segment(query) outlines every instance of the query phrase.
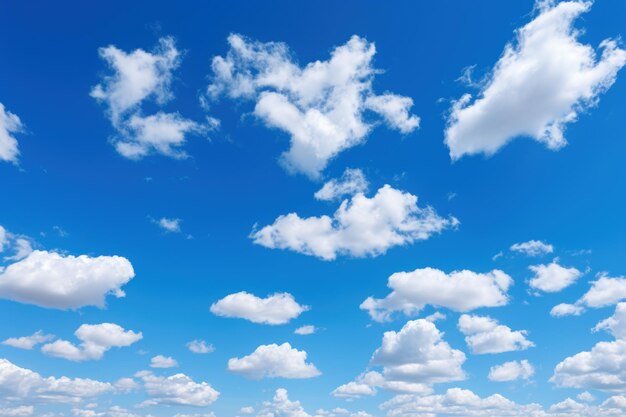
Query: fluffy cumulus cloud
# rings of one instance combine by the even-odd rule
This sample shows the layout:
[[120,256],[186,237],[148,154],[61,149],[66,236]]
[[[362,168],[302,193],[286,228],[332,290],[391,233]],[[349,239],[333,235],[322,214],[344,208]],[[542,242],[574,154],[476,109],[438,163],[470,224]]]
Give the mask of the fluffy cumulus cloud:
[[567,124],[575,121],[580,113],[597,104],[600,95],[614,83],[618,72],[626,62],[626,51],[619,48],[615,40],[608,39],[599,43],[602,50],[599,59],[592,46],[580,43],[578,39],[581,32],[573,26],[576,19],[591,8],[591,2],[580,0],[560,2],[541,1],[538,8],[539,14],[529,23],[516,31],[516,40],[506,46],[503,53],[475,99],[468,93],[453,104],[445,134],[445,140],[453,160],[463,156],[482,153],[490,156],[516,137],[525,136],[545,144],[549,148],[555,150],[565,146],[564,130]]
[[0,253],[6,253],[3,258],[5,262],[10,261],[18,261],[26,257],[33,252],[33,248],[34,242],[30,237],[13,233],[9,231],[0,225]]
[[557,261],[555,261],[549,264],[539,265],[532,265],[528,267],[535,275],[529,280],[529,286],[534,289],[545,292],[558,292],[575,283],[583,274],[582,272],[575,268],[571,267],[569,268],[561,266]]
[[579,315],[583,313],[586,308],[600,308],[615,304],[626,299],[626,277],[610,277],[605,273],[601,273],[597,276],[597,280],[591,282],[591,288],[578,300],[574,304],[562,303],[556,306],[552,309],[550,314],[555,317],[560,317],[570,315]]
[[51,335],[45,334],[40,330],[29,336],[9,338],[1,342],[3,343],[1,344],[21,349],[31,350],[37,345],[47,342],[55,338]]
[[513,282],[512,278],[500,270],[496,270],[486,273],[476,273],[468,270],[456,271],[449,274],[437,269],[429,268],[424,268],[409,272],[401,272],[395,273],[389,277],[388,286],[393,291],[383,299],[369,297],[361,304],[360,308],[366,310],[375,321],[385,321],[390,320],[393,312],[400,311],[407,315],[415,315],[427,305],[448,308],[457,311],[464,312],[483,307],[495,307],[507,304],[508,300],[507,291]]
[[488,378],[493,381],[501,382],[510,381],[521,379],[527,380],[534,375],[535,369],[527,360],[522,360],[520,361],[512,361],[491,367],[489,373]]
[[370,361],[370,365],[382,367],[382,372],[372,371],[364,373],[355,380],[339,387],[333,391],[333,396],[351,398],[375,394],[378,388],[393,391],[426,394],[431,393],[433,384],[464,380],[466,376],[462,366],[466,359],[465,355],[462,351],[454,349],[443,339],[443,333],[438,330],[433,322],[422,319],[418,319],[406,323],[400,331],[389,331],[384,334],[381,346],[375,351]]
[[616,307],[614,315],[600,322],[595,326],[594,331],[606,330],[615,337],[615,341],[605,341],[597,343],[590,351],[584,351],[567,358],[558,364],[550,381],[561,387],[570,387],[586,389],[597,389],[609,391],[623,391],[626,387],[626,303],[619,303]]
[[0,102],[0,161],[17,162],[19,154],[18,142],[14,135],[23,131],[23,124],[18,116],[6,110],[4,105]]
[[153,221],[159,227],[165,231],[171,233],[180,233],[181,229],[180,224],[182,220],[177,218],[166,218],[164,217]]
[[464,314],[459,319],[458,326],[459,330],[465,335],[465,340],[470,349],[473,354],[484,354],[508,352],[512,351],[523,350],[535,346],[533,342],[529,341],[526,337],[527,332],[523,330],[519,331],[514,331],[507,326],[499,324],[498,321],[489,317]]
[[101,323],[103,324],[92,325],[84,324],[79,327],[74,334],[82,342],[78,346],[66,340],[58,340],[54,342],[46,344],[41,348],[42,352],[48,355],[62,358],[74,361],[99,360],[103,357],[104,353],[114,347],[127,347],[142,339],[142,332],[137,333],[130,330],[126,330],[117,324],[109,323]]
[[277,293],[264,298],[260,298],[252,294],[242,291],[242,292],[231,294],[215,302],[210,308],[211,312],[221,317],[240,318],[256,323],[275,325],[284,324],[297,317],[303,312],[309,310],[308,306],[298,304],[290,293]]
[[310,335],[316,333],[318,329],[315,326],[311,325],[307,325],[299,327],[294,331],[295,334],[302,335]]
[[113,391],[113,386],[107,383],[89,379],[61,377],[43,377],[30,369],[22,368],[5,359],[0,359],[0,397],[9,400],[31,403],[35,402],[52,403],[66,403],[79,402],[87,398],[94,397]]
[[[316,410],[315,413],[307,413],[299,401],[294,401],[290,400],[287,390],[283,388],[278,388],[271,401],[264,401],[256,416],[259,417],[346,417],[371,417],[371,415],[363,411],[353,412],[343,408],[336,408],[331,411],[320,409]],[[241,414],[250,414],[254,413],[253,407],[245,407],[241,409]]]
[[104,308],[106,296],[124,297],[125,295],[121,287],[133,278],[135,274],[131,263],[125,258],[118,256],[104,256],[92,257],[85,255],[78,256],[64,255],[54,252],[35,250],[23,259],[7,266],[4,270],[0,270],[0,297],[43,307],[61,309],[76,309],[89,305]]
[[172,38],[166,37],[160,39],[157,47],[151,52],[138,49],[128,53],[112,45],[99,49],[100,56],[109,66],[114,73],[107,76],[91,90],[91,96],[106,105],[109,118],[117,133],[112,141],[117,151],[122,155],[130,159],[140,159],[152,153],[157,153],[176,158],[187,156],[182,149],[188,134],[203,134],[208,129],[216,127],[215,123],[201,124],[185,118],[177,113],[167,113],[160,111],[150,115],[143,115],[142,104],[147,100],[154,100],[157,105],[163,105],[173,97],[170,86],[173,78],[173,72],[180,64],[181,56]]
[[213,79],[208,88],[208,97],[214,100],[223,95],[233,99],[241,99],[255,102],[254,115],[269,127],[285,131],[291,138],[291,148],[282,155],[281,161],[288,170],[303,173],[311,177],[318,177],[330,160],[341,152],[363,142],[374,126],[366,117],[379,116],[388,126],[406,134],[418,128],[420,119],[409,112],[414,102],[410,98],[388,93],[376,96],[372,87],[372,80],[378,72],[372,65],[372,60],[376,52],[375,45],[355,35],[345,44],[334,49],[329,60],[312,62],[302,68],[293,59],[288,47],[282,43],[262,43],[234,34],[228,37],[229,50],[225,57],[217,56],[212,61]]
[[174,358],[161,355],[157,355],[152,358],[150,363],[150,367],[155,368],[164,368],[162,369],[177,367],[178,363]]
[[540,405],[535,403],[527,404],[519,404],[499,394],[495,394],[482,398],[468,389],[450,388],[444,394],[423,396],[413,395],[398,395],[381,405],[381,409],[386,411],[388,417],[435,417],[452,416],[475,417],[607,417],[623,415],[626,410],[626,398],[621,396],[611,397],[598,406],[593,406],[580,403],[568,398],[545,409]]
[[524,254],[528,256],[534,257],[552,253],[554,249],[553,245],[537,240],[530,240],[530,241],[518,243],[513,244],[510,248],[510,250],[515,252]]
[[252,354],[239,358],[231,358],[228,362],[228,370],[234,373],[240,374],[252,379],[273,378],[277,377],[295,379],[316,377],[321,374],[315,366],[311,363],[307,363],[307,352],[298,350],[294,348],[288,343],[284,343],[280,345],[274,344],[259,346]]
[[332,217],[326,215],[304,218],[295,213],[279,216],[274,223],[252,232],[251,237],[256,244],[275,249],[288,249],[307,255],[315,256],[325,260],[334,260],[339,254],[357,257],[376,256],[384,253],[393,246],[409,244],[419,240],[425,240],[446,229],[456,227],[459,223],[455,217],[445,218],[440,216],[429,206],[422,208],[417,206],[417,196],[397,190],[386,184],[371,199],[360,193],[343,201]]
[[215,349],[213,345],[208,343],[203,340],[197,339],[187,343],[187,348],[192,352],[198,354],[205,354],[213,352]]
[[369,184],[363,172],[359,169],[351,169],[347,168],[340,178],[328,180],[314,195],[316,199],[324,201],[330,201],[339,199],[345,196],[351,196],[358,193],[363,193],[367,192]]
[[186,405],[191,406],[204,407],[209,405],[216,401],[220,394],[212,386],[205,382],[196,382],[185,374],[180,373],[167,377],[157,376],[148,371],[143,371],[137,374],[143,383],[143,387],[150,398],[140,405],[144,407],[162,405]]

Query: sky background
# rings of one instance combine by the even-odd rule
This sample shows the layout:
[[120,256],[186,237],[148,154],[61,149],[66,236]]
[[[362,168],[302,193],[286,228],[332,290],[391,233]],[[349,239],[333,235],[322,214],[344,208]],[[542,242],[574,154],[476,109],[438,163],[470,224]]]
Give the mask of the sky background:
[[[434,385],[435,394],[457,386],[483,397],[498,393],[520,404],[538,403],[546,407],[586,390],[556,386],[549,381],[558,362],[614,337],[591,329],[614,312],[613,306],[589,310],[579,316],[556,318],[549,314],[554,305],[577,301],[603,270],[613,277],[624,276],[626,179],[623,167],[626,84],[621,73],[595,106],[581,112],[564,132],[569,144],[556,152],[529,138],[515,139],[492,156],[471,155],[452,162],[443,136],[453,100],[481,90],[458,81],[466,67],[474,65],[475,80],[488,75],[517,30],[535,17],[534,2],[447,1],[433,2],[301,2],[105,2],[4,2],[0,7],[0,103],[21,119],[25,129],[16,135],[20,151],[18,162],[0,162],[2,198],[0,224],[14,234],[28,236],[34,248],[74,255],[118,255],[129,259],[137,275],[123,287],[125,298],[107,297],[106,308],[52,309],[6,299],[0,300],[0,339],[30,335],[39,330],[76,343],[74,332],[81,324],[113,323],[144,334],[133,346],[110,349],[101,360],[76,362],[0,344],[0,357],[45,376],[88,378],[112,382],[150,368],[150,359],[157,354],[176,358],[178,368],[151,370],[162,377],[181,372],[220,391],[219,399],[207,407],[164,405],[138,409],[134,406],[148,398],[143,389],[97,398],[98,411],[117,405],[142,415],[167,416],[213,412],[218,416],[235,416],[244,405],[260,409],[282,387],[309,412],[340,407],[384,416],[379,405],[397,394],[386,390],[349,402],[330,393],[363,373],[386,331],[399,331],[406,322],[441,310],[448,317],[435,323],[450,346],[465,352],[467,380]],[[267,126],[252,114],[255,102],[222,98],[204,109],[199,102],[211,80],[211,58],[228,53],[227,36],[234,32],[262,42],[285,42],[298,64],[327,60],[331,51],[356,35],[376,44],[374,92],[391,92],[414,99],[411,113],[421,117],[420,128],[406,134],[379,125],[359,144],[332,158],[318,180],[284,170],[277,158],[289,145],[289,134]],[[271,249],[254,243],[250,236],[254,228],[272,224],[279,215],[295,212],[304,217],[332,214],[340,204],[312,198],[327,180],[340,177],[346,168],[361,168],[370,184],[369,197],[385,184],[417,196],[419,207],[432,206],[441,217],[455,216],[461,225],[421,241],[390,247],[383,255],[359,257],[340,255],[329,261],[288,250]],[[128,53],[140,48],[151,52],[160,38],[171,35],[183,56],[170,84],[173,98],[160,108],[202,122],[208,115],[221,121],[220,129],[188,137],[183,147],[189,158],[178,159],[158,154],[132,161],[120,155],[110,143],[115,132],[103,105],[90,96],[90,90],[112,71],[98,54],[98,48],[113,45]],[[507,306],[477,309],[470,314],[487,315],[515,330],[525,329],[535,348],[489,355],[471,355],[457,324],[459,312],[427,305],[421,312],[380,324],[358,307],[369,295],[381,299],[389,293],[387,278],[394,273],[428,267],[448,272],[465,269],[483,273],[500,268],[514,279]],[[252,380],[227,370],[228,359],[248,355],[261,345],[285,342],[304,352],[322,375],[304,379],[270,378]],[[266,325],[210,313],[212,303],[240,290],[262,297],[285,291],[310,309],[284,325]],[[580,42],[596,49],[602,40],[625,34],[626,2],[603,0],[576,20]],[[546,264],[558,257],[561,264],[585,273],[572,285],[559,292],[536,295],[529,291],[530,265]],[[534,365],[535,374],[527,380],[496,382],[488,380],[489,367],[524,358]],[[509,250],[514,243],[538,240],[554,245],[553,253],[534,258]],[[7,400],[1,406],[36,405],[35,416],[49,412],[70,414],[75,405]],[[216,348],[204,356],[190,352],[185,343],[200,338]],[[166,232],[153,219],[180,219],[181,233]],[[316,334],[296,335],[295,328],[314,324]],[[599,403],[613,393],[589,388]],[[146,113],[156,110],[155,102],[145,102]]]

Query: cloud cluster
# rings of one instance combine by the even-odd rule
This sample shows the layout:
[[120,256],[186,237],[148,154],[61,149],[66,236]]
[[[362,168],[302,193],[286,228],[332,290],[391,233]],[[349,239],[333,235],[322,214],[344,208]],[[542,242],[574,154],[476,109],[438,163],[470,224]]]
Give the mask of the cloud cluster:
[[45,334],[40,330],[29,336],[9,338],[1,342],[3,343],[1,344],[21,349],[32,350],[36,346],[54,339],[54,336],[52,335]]
[[600,273],[595,281],[591,281],[591,288],[578,300],[574,304],[562,303],[555,306],[550,313],[553,317],[561,317],[571,315],[579,315],[583,313],[586,308],[600,308],[615,304],[626,299],[626,277],[611,277],[604,273]]
[[252,379],[273,378],[279,377],[293,379],[309,378],[321,375],[320,371],[311,363],[306,362],[307,356],[307,352],[298,350],[294,348],[288,343],[284,343],[280,345],[274,344],[258,346],[252,354],[239,358],[231,358],[228,362],[228,370],[234,373],[240,374]]
[[291,320],[296,318],[303,312],[309,310],[308,306],[298,304],[290,293],[277,293],[264,298],[260,298],[252,294],[243,291],[237,293],[231,294],[219,300],[211,305],[210,311],[215,314],[222,317],[239,318],[245,319],[255,323],[274,325],[286,324]]
[[528,267],[535,275],[529,280],[529,286],[534,289],[549,293],[558,292],[575,283],[583,274],[582,272],[575,268],[566,268],[557,263],[558,259],[552,262],[553,263],[542,265],[532,265]]
[[397,190],[385,184],[371,199],[360,193],[343,201],[332,217],[326,215],[304,218],[295,213],[279,216],[274,223],[252,232],[251,237],[256,244],[275,249],[287,249],[307,255],[315,256],[325,260],[334,260],[339,254],[357,257],[376,256],[384,253],[393,246],[409,244],[419,240],[424,240],[447,229],[456,227],[460,222],[454,217],[444,218],[440,216],[429,206],[422,208],[417,205],[417,196]]
[[534,346],[534,343],[526,339],[526,330],[514,331],[507,326],[499,324],[497,320],[491,318],[486,316],[482,316],[463,314],[459,319],[458,324],[458,328],[465,336],[465,341],[473,354],[486,354],[507,352],[527,349]]
[[104,77],[101,83],[91,89],[91,96],[106,105],[109,118],[117,134],[112,140],[116,150],[123,156],[130,159],[140,159],[152,153],[157,153],[176,158],[181,158],[187,156],[182,149],[188,134],[202,134],[218,125],[211,119],[204,125],[185,118],[177,113],[167,113],[161,111],[145,116],[141,108],[146,100],[153,99],[160,107],[173,97],[170,86],[173,78],[173,72],[180,64],[181,54],[176,48],[174,40],[168,36],[160,39],[157,47],[151,52],[138,49],[128,53],[112,45],[100,49],[99,54],[114,73]]
[[18,116],[6,110],[4,105],[0,102],[0,160],[10,162],[17,162],[19,154],[18,142],[14,135],[23,131],[23,124]]
[[455,271],[448,274],[440,270],[432,268],[423,268],[408,272],[401,272],[395,273],[389,277],[388,286],[393,291],[383,299],[369,297],[360,305],[360,309],[367,310],[374,321],[389,321],[395,311],[400,311],[407,315],[414,315],[420,312],[426,305],[449,308],[455,311],[465,312],[484,307],[494,307],[506,305],[509,299],[507,292],[513,281],[511,277],[498,269],[487,273],[477,273],[469,270]]
[[144,389],[151,398],[145,401],[140,405],[144,407],[160,405],[184,405],[202,407],[208,406],[217,400],[220,394],[212,386],[205,382],[196,382],[185,374],[180,373],[167,377],[157,376],[148,371],[141,371],[136,376],[142,380]]
[[474,100],[470,94],[463,95],[452,107],[445,133],[445,140],[453,160],[469,155],[481,153],[491,155],[517,137],[526,136],[545,144],[548,148],[556,150],[566,145],[564,131],[567,124],[576,121],[580,113],[597,104],[600,95],[612,86],[618,73],[626,62],[626,51],[620,48],[615,40],[608,39],[599,43],[602,50],[599,60],[592,46],[580,43],[578,39],[581,32],[573,26],[575,20],[591,8],[591,2],[580,0],[559,2],[545,1],[539,3],[539,14],[529,23],[516,31],[516,41],[506,46],[503,53]]
[[330,160],[341,152],[363,142],[375,125],[365,120],[367,112],[372,116],[378,115],[388,126],[406,134],[418,128],[420,119],[409,112],[414,102],[410,98],[388,93],[377,95],[373,92],[372,81],[378,71],[371,64],[376,51],[373,44],[355,35],[345,44],[334,49],[329,60],[312,62],[301,68],[293,59],[288,47],[282,43],[264,43],[248,39],[238,34],[228,36],[229,50],[225,57],[217,56],[212,61],[213,79],[207,90],[209,98],[214,100],[223,95],[233,99],[243,99],[255,102],[254,115],[268,126],[286,132],[291,138],[290,150],[282,154],[281,161],[288,170],[303,173],[311,177],[318,177]]

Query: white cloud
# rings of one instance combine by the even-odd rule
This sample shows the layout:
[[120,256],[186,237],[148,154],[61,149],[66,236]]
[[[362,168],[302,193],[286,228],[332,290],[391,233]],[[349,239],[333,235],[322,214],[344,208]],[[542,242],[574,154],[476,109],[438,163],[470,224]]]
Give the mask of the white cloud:
[[221,317],[242,318],[257,323],[274,325],[285,324],[291,320],[298,317],[302,312],[309,310],[309,306],[304,306],[297,303],[292,295],[288,293],[277,293],[265,298],[259,298],[252,294],[243,291],[237,293],[231,294],[216,302],[210,308],[211,312]]
[[111,295],[119,298],[125,295],[121,287],[133,278],[135,274],[131,263],[125,258],[117,256],[104,256],[92,257],[85,255],[77,256],[66,256],[59,253],[35,250],[25,258],[6,267],[0,274],[0,297],[24,303],[33,304],[43,307],[62,309],[77,309],[84,306],[91,305],[104,308],[106,295]]
[[18,261],[28,256],[33,250],[33,242],[29,237],[12,233],[5,229],[4,227],[0,226],[0,253],[7,251],[12,252],[12,255],[7,255],[3,257],[4,261]]
[[281,345],[273,344],[259,346],[252,354],[239,358],[231,358],[228,362],[228,370],[232,372],[240,374],[252,379],[273,378],[278,377],[294,379],[315,377],[321,374],[313,364],[306,362],[307,356],[307,352],[294,349],[288,342]]
[[529,284],[531,288],[545,292],[558,292],[571,285],[584,274],[576,268],[567,268],[557,264],[558,260],[556,260],[551,263],[546,265],[539,265],[529,266],[530,270],[535,273],[534,277],[530,279]]
[[176,233],[180,233],[181,231],[180,224],[182,219],[174,218],[167,218],[163,217],[163,218],[154,221],[158,226],[167,232]]
[[208,96],[215,100],[222,94],[234,99],[244,99],[256,102],[254,115],[270,127],[284,131],[291,136],[291,148],[280,157],[287,170],[303,173],[311,177],[318,177],[330,160],[341,152],[363,142],[374,126],[364,120],[364,113],[378,114],[389,126],[403,133],[409,133],[419,127],[419,118],[409,113],[413,103],[410,98],[389,94],[378,96],[373,92],[372,81],[378,71],[371,65],[375,50],[374,44],[354,35],[347,43],[334,49],[329,60],[312,62],[302,68],[294,61],[287,46],[281,43],[261,43],[234,34],[227,37],[230,48],[226,57],[217,56],[212,61],[213,79],[208,88]]
[[201,340],[193,340],[186,345],[189,350],[194,353],[199,354],[205,354],[213,352],[215,349],[213,345],[206,342],[207,341]]
[[585,391],[577,395],[577,398],[582,401],[588,402],[592,402],[595,401],[595,397],[589,392],[587,391]]
[[18,116],[6,110],[4,105],[0,102],[0,161],[17,162],[17,161],[19,155],[18,142],[14,135],[23,131],[23,124]]
[[318,200],[328,201],[337,200],[345,196],[351,196],[359,193],[363,193],[367,192],[369,185],[364,173],[359,169],[353,169],[347,168],[339,179],[332,179],[325,183],[320,190],[318,190],[313,196]]
[[5,228],[1,225],[0,226],[0,253],[2,253],[8,245],[9,243],[9,235]]
[[98,396],[113,391],[111,384],[89,379],[61,377],[44,377],[31,370],[19,367],[5,359],[0,359],[0,397],[26,402],[63,403],[80,402],[86,398]]
[[610,277],[605,273],[600,273],[597,280],[591,282],[591,288],[578,300],[573,304],[562,303],[556,306],[552,309],[550,314],[555,317],[560,317],[570,315],[581,315],[585,310],[585,308],[600,308],[615,304],[626,299],[626,277]]
[[458,325],[459,329],[465,336],[465,340],[473,354],[482,354],[507,352],[527,349],[534,346],[534,343],[526,339],[527,331],[513,331],[507,326],[499,324],[498,321],[489,317],[463,314],[459,319]]
[[294,331],[295,334],[302,335],[310,335],[316,333],[317,329],[315,326],[311,325],[307,325],[299,327]]
[[158,45],[152,53],[138,48],[129,54],[112,45],[99,50],[101,58],[105,60],[113,71],[113,75],[104,77],[103,82],[92,89],[90,95],[97,100],[106,104],[111,122],[117,133],[113,143],[118,153],[130,159],[140,159],[154,152],[176,158],[187,156],[181,148],[185,144],[187,134],[202,134],[217,126],[209,121],[205,126],[185,118],[177,113],[165,113],[160,111],[154,114],[146,116],[142,114],[142,103],[149,99],[154,99],[158,105],[163,105],[173,97],[170,87],[174,70],[180,65],[181,55],[176,48],[174,40],[168,36],[160,39]]
[[126,331],[121,326],[111,323],[101,323],[103,324],[92,325],[84,324],[79,327],[74,334],[82,343],[78,346],[66,340],[59,340],[45,345],[41,347],[42,352],[48,355],[62,358],[74,361],[97,360],[101,359],[106,351],[110,350],[113,347],[127,347],[138,341],[143,337],[141,332]]
[[567,124],[576,121],[580,113],[597,104],[600,95],[610,87],[616,79],[617,73],[626,61],[626,52],[618,47],[616,41],[608,39],[599,44],[603,51],[599,60],[593,47],[579,42],[578,38],[582,31],[573,28],[573,21],[591,8],[591,2],[582,1],[540,2],[538,17],[516,31],[516,42],[508,44],[475,100],[468,93],[454,103],[444,137],[452,159],[479,153],[491,155],[516,137],[527,136],[545,144],[549,148],[555,150],[565,146],[564,130]]
[[515,252],[522,253],[528,256],[534,257],[552,253],[554,249],[553,245],[546,243],[542,241],[535,240],[531,240],[526,242],[518,243],[513,244],[510,248],[510,250]]
[[347,255],[356,257],[376,256],[384,253],[393,246],[409,244],[419,240],[425,240],[446,229],[456,227],[459,223],[455,217],[442,218],[429,206],[422,208],[417,206],[417,197],[385,185],[371,199],[360,193],[355,195],[349,200],[344,200],[332,217],[326,216],[302,218],[296,213],[279,216],[273,224],[252,232],[251,237],[255,243],[273,249],[289,249],[307,255],[315,256],[327,260],[333,260],[339,255]]
[[491,367],[489,373],[488,378],[492,381],[496,381],[500,382],[511,381],[522,379],[527,380],[534,375],[535,371],[534,367],[526,359],[521,361],[511,361],[503,363],[503,364]]
[[2,344],[5,345],[21,349],[32,350],[36,345],[47,342],[55,338],[51,335],[45,334],[40,330],[29,336],[19,337],[13,338],[9,338],[3,341]]
[[168,357],[161,355],[157,355],[152,358],[150,363],[150,367],[155,368],[171,368],[176,367],[178,366],[178,362],[174,359],[172,357]]
[[5,408],[0,408],[0,416],[13,417],[18,417],[31,416],[34,412],[34,406],[17,406],[19,407]]
[[168,405],[185,405],[203,407],[207,406],[216,401],[220,393],[214,389],[207,382],[196,382],[186,375],[181,373],[166,377],[155,376],[152,372],[146,371],[142,371],[136,375],[143,381],[144,389],[151,398],[143,402],[141,406]]
[[609,332],[617,339],[626,339],[626,303],[618,303],[615,309],[614,315],[600,322],[594,327],[594,331],[605,330]]
[[254,408],[250,406],[245,406],[247,407],[242,407],[239,412],[242,414],[251,414],[255,412]]
[[414,315],[418,313],[427,305],[438,307],[443,307],[458,311],[464,312],[483,307],[494,307],[506,305],[509,299],[507,292],[513,281],[511,277],[498,269],[487,273],[476,273],[468,270],[456,271],[447,274],[441,270],[430,268],[424,268],[409,272],[401,272],[395,273],[389,277],[388,286],[393,291],[383,299],[369,297],[360,305],[360,309],[367,310],[373,320],[380,321],[390,320],[394,312],[401,311],[406,315]]

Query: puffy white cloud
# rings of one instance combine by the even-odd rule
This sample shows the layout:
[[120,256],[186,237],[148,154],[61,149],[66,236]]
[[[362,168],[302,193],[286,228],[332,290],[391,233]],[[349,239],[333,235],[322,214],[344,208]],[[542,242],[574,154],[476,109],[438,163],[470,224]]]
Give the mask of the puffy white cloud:
[[142,371],[136,375],[143,381],[144,389],[151,398],[143,402],[141,406],[168,405],[185,405],[202,407],[210,405],[219,397],[220,393],[214,389],[207,382],[196,382],[186,375],[181,373],[166,377],[157,376],[148,371]]
[[307,255],[315,256],[325,260],[333,260],[339,255],[346,255],[358,257],[380,255],[393,246],[409,244],[419,240],[425,240],[446,229],[456,227],[459,223],[455,217],[445,218],[441,217],[429,206],[422,208],[417,206],[417,196],[397,190],[388,185],[379,189],[374,197],[369,198],[360,192],[348,200],[344,200],[332,217],[326,216],[302,218],[295,213],[279,216],[273,224],[252,232],[251,237],[255,243],[273,249],[289,249]]
[[577,398],[582,401],[588,402],[592,402],[595,401],[595,397],[589,392],[587,391],[585,391],[577,395]]
[[511,246],[510,249],[512,251],[525,254],[525,255],[534,257],[552,253],[554,249],[553,245],[537,240],[531,240],[529,241],[520,243],[516,243]]
[[459,319],[458,326],[460,330],[465,336],[465,340],[473,354],[480,354],[499,353],[512,351],[523,350],[534,346],[534,343],[526,339],[527,331],[513,331],[507,326],[499,324],[498,321],[489,317],[464,314]]
[[560,317],[568,315],[581,315],[585,310],[585,308],[600,308],[615,304],[626,299],[626,278],[622,277],[610,277],[605,273],[600,273],[597,280],[591,282],[591,288],[578,300],[573,304],[562,303],[554,307],[551,311],[551,315],[555,317]]
[[233,99],[244,99],[256,102],[254,115],[265,123],[268,127],[280,129],[291,136],[291,148],[282,155],[281,161],[288,170],[303,173],[311,177],[318,177],[331,159],[344,150],[363,142],[374,126],[363,119],[365,113],[378,114],[388,126],[408,134],[419,127],[419,118],[409,113],[414,102],[409,98],[391,94],[377,95],[373,92],[372,81],[378,71],[371,64],[376,51],[374,45],[355,35],[347,43],[334,49],[329,60],[312,62],[302,68],[293,60],[287,45],[280,43],[262,43],[234,34],[227,37],[230,48],[225,57],[217,56],[212,61],[213,80],[208,89],[208,96],[214,100],[223,94]]
[[241,318],[257,323],[275,325],[284,324],[297,317],[303,312],[309,310],[308,306],[301,305],[297,303],[292,295],[288,293],[277,293],[265,298],[260,298],[252,294],[243,291],[237,293],[231,294],[219,300],[213,304],[210,309],[212,313],[222,317]]
[[5,359],[0,359],[0,396],[5,399],[25,402],[64,403],[79,402],[86,398],[98,396],[113,391],[112,384],[89,379],[61,377],[43,377],[34,371],[20,367]]
[[178,362],[174,359],[172,357],[168,357],[161,355],[157,355],[152,358],[150,363],[150,367],[155,368],[169,368],[176,367],[178,366]]
[[527,136],[545,144],[549,148],[555,150],[565,146],[564,130],[567,124],[576,121],[578,114],[597,104],[600,95],[614,83],[618,72],[626,61],[626,51],[619,48],[616,41],[608,39],[601,42],[602,55],[598,60],[592,46],[583,44],[577,41],[581,31],[573,27],[574,20],[591,8],[591,2],[579,0],[558,2],[546,1],[539,3],[539,14],[529,23],[516,31],[516,41],[507,45],[503,53],[475,99],[466,94],[453,104],[444,138],[453,160],[466,155],[482,153],[490,156],[516,137]]
[[551,262],[553,263],[542,265],[532,265],[528,267],[535,275],[530,279],[529,284],[531,288],[545,292],[558,292],[571,285],[584,274],[584,273],[573,267],[569,268],[564,267],[558,264],[558,260]]
[[483,307],[493,307],[505,305],[509,300],[507,292],[513,281],[511,277],[498,269],[487,273],[478,273],[467,270],[454,271],[449,274],[435,268],[423,268],[408,272],[401,272],[395,273],[389,277],[388,286],[393,291],[383,299],[369,297],[360,305],[361,309],[366,310],[375,321],[386,321],[391,319],[393,312],[401,311],[406,315],[415,315],[427,305],[438,307],[443,307],[458,311],[464,312]]
[[314,334],[318,330],[315,326],[311,325],[307,325],[299,327],[294,331],[295,334],[302,335],[309,335]]
[[121,287],[133,278],[135,274],[131,263],[125,258],[118,256],[105,256],[91,257],[86,255],[76,256],[67,256],[54,252],[35,250],[25,258],[6,267],[0,274],[0,297],[43,307],[62,309],[77,309],[84,306],[91,305],[104,308],[106,295],[112,295],[119,298],[125,295]]
[[29,237],[12,233],[5,229],[4,227],[0,226],[0,253],[6,251],[10,251],[13,255],[7,255],[3,257],[4,261],[15,261],[20,260],[28,256],[33,250],[33,242]]
[[317,200],[330,201],[339,199],[346,195],[351,196],[358,193],[364,193],[368,191],[369,184],[363,172],[359,169],[351,169],[347,168],[339,179],[332,179],[325,183],[314,195]]
[[19,154],[18,142],[14,135],[23,131],[23,124],[18,116],[6,110],[4,105],[0,102],[0,161],[17,162]]
[[34,346],[43,343],[47,342],[55,338],[51,335],[45,334],[40,330],[29,336],[9,338],[1,342],[4,345],[10,346],[21,349],[32,350]]
[[520,379],[526,380],[533,376],[535,371],[534,367],[526,359],[521,361],[511,361],[503,363],[503,364],[491,367],[489,373],[488,378],[493,381],[503,382],[508,381],[512,381]]
[[199,354],[205,354],[213,352],[215,349],[213,345],[206,342],[207,341],[201,340],[193,340],[186,345],[189,350],[194,353]]
[[176,48],[174,40],[168,36],[160,39],[158,45],[152,53],[139,49],[127,53],[112,45],[99,50],[100,55],[113,71],[113,75],[106,76],[101,83],[95,86],[90,93],[93,98],[106,104],[111,122],[117,133],[113,143],[118,153],[130,159],[140,159],[154,152],[177,158],[187,156],[181,149],[189,133],[201,134],[217,126],[209,121],[205,126],[185,118],[179,114],[159,112],[146,116],[142,114],[141,107],[143,102],[149,99],[154,99],[158,105],[163,105],[173,97],[170,88],[174,70],[180,65],[181,54]]
[[29,416],[34,413],[34,406],[19,406],[18,407],[6,408],[0,408],[0,416],[13,417],[18,417]]
[[166,218],[164,217],[154,221],[159,227],[167,232],[176,233],[180,233],[181,231],[180,224],[182,219],[174,218]]
[[619,303],[616,307],[614,315],[600,322],[594,327],[594,331],[605,330],[611,333],[615,338],[620,339],[626,339],[626,303]]
[[278,377],[294,379],[315,377],[321,374],[315,366],[311,363],[306,362],[307,356],[307,352],[294,349],[288,342],[281,345],[273,344],[259,346],[252,354],[239,358],[231,358],[228,362],[228,370],[232,372],[240,374],[252,379],[273,378]]
[[41,347],[42,352],[48,355],[62,358],[74,361],[97,360],[101,359],[106,351],[110,350],[113,347],[127,347],[143,338],[141,331],[137,333],[130,330],[127,331],[119,325],[111,323],[100,323],[102,324],[92,325],[84,324],[79,327],[74,334],[82,343],[78,346],[66,340],[59,340],[45,345]]

